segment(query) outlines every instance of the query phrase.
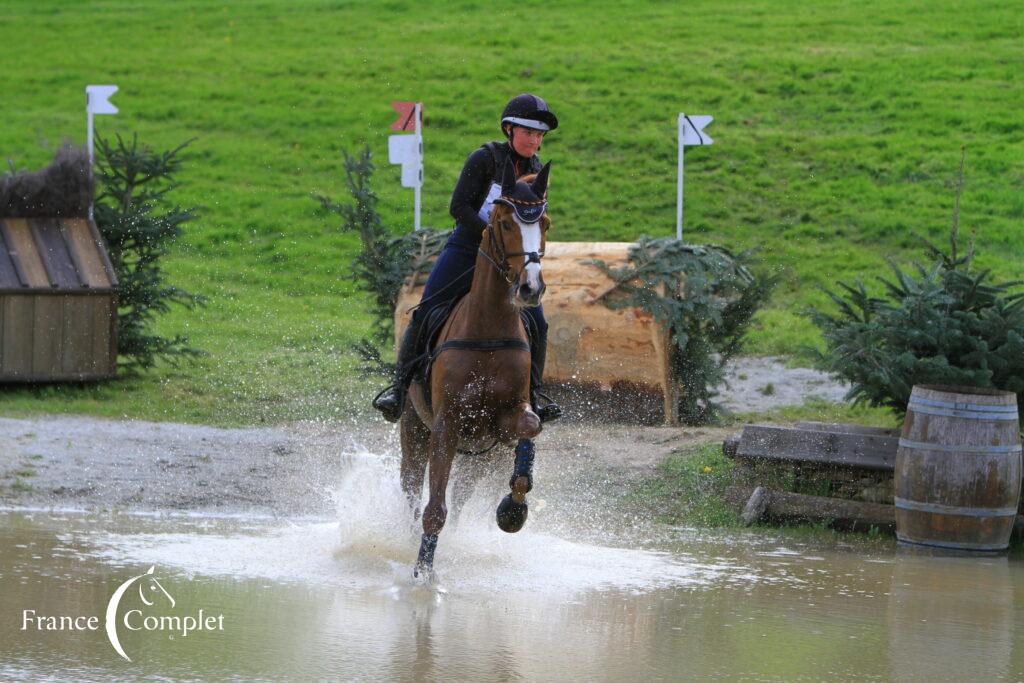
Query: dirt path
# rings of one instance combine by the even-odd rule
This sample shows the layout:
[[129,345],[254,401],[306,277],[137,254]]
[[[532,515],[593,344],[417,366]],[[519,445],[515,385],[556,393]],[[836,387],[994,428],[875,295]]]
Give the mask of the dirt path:
[[[258,511],[274,514],[317,514],[329,511],[333,504],[329,494],[351,456],[366,452],[381,455],[398,454],[397,429],[384,423],[355,425],[304,423],[272,428],[225,429],[182,424],[108,420],[88,417],[49,416],[29,419],[0,418],[0,505],[105,509]],[[539,454],[563,470],[617,470],[625,478],[654,467],[673,449],[691,443],[721,440],[728,430],[683,428],[556,424],[548,426],[538,442]]]
[[[299,423],[280,427],[229,429],[171,423],[108,420],[88,417],[47,416],[28,419],[0,418],[0,505],[104,509],[261,511],[273,514],[322,514],[332,509],[331,494],[351,457],[368,452],[382,457],[400,453],[396,428],[376,419],[348,423]],[[735,429],[651,427],[564,421],[549,425],[538,441],[538,469],[545,466],[551,477],[578,481],[598,472],[619,483],[650,471],[672,450],[694,443],[719,442]],[[798,403],[813,395],[836,403],[847,388],[821,373],[803,368],[788,368],[774,358],[740,358],[730,367],[728,383],[720,397],[731,410],[755,412]],[[496,471],[512,464],[502,465],[499,453]]]

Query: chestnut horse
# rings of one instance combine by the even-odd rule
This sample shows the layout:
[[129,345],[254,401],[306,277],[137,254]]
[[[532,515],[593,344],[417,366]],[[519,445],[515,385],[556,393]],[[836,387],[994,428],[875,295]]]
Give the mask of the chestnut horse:
[[437,539],[447,517],[446,491],[456,452],[469,453],[518,440],[516,466],[510,483],[511,493],[498,505],[498,526],[509,533],[520,530],[527,516],[526,494],[532,486],[533,437],[541,432],[541,423],[529,400],[531,354],[520,311],[538,305],[545,289],[540,263],[550,222],[546,214],[546,193],[550,162],[535,176],[526,176],[517,182],[509,164],[505,167],[502,194],[495,202],[481,241],[469,293],[454,306],[436,341],[432,354],[433,364],[429,374],[430,397],[428,402],[422,385],[413,381],[400,424],[402,454],[401,485],[416,515],[426,472],[429,463],[429,499],[422,513],[423,535],[414,575],[431,574]]

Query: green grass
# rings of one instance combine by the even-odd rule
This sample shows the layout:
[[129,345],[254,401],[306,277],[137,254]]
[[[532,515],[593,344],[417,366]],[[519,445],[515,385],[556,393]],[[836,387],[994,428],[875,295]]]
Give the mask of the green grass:
[[666,458],[658,467],[657,473],[634,484],[624,503],[653,511],[657,520],[665,523],[717,527],[736,527],[740,525],[737,513],[724,503],[723,497],[726,487],[732,483],[734,463],[723,455],[721,444],[710,443],[673,453]]
[[[743,481],[744,477],[738,476],[733,460],[723,455],[721,443],[706,443],[674,451],[659,465],[655,473],[630,483],[628,492],[619,503],[624,509],[634,512],[639,511],[660,523],[705,528],[739,529],[743,526],[738,513],[725,499],[726,488],[734,484],[759,484],[774,489],[821,496],[829,495],[825,481],[798,482],[791,468],[766,466],[756,473],[757,481]],[[845,532],[831,528],[826,522],[812,523],[789,522],[781,525],[768,524],[751,527],[753,533],[773,533],[781,527],[792,538],[823,543],[839,541],[861,543],[866,547],[890,547],[895,537],[874,527],[865,532]],[[1011,557],[1024,557],[1024,537],[1015,534],[1011,540],[1009,550]]]
[[11,57],[0,72],[0,153],[24,169],[43,166],[62,137],[84,138],[83,87],[88,83],[116,83],[121,114],[96,120],[100,134],[133,133],[160,149],[194,137],[176,200],[206,207],[166,262],[171,281],[211,298],[210,307],[198,312],[177,311],[160,322],[161,333],[185,333],[211,356],[194,367],[163,368],[145,377],[92,387],[3,390],[3,412],[58,411],[232,424],[335,416],[370,393],[343,350],[369,328],[368,301],[345,278],[357,245],[317,214],[312,191],[343,198],[339,146],[370,145],[381,164],[376,178],[385,221],[397,233],[412,226],[412,193],[398,187],[399,170],[384,163],[394,98],[426,102],[424,225],[448,228],[447,203],[465,155],[496,134],[498,113],[509,96],[528,90],[542,94],[559,114],[563,127],[547,139],[541,156],[552,161],[553,240],[626,240],[675,232],[675,116],[679,111],[716,116],[708,130],[716,145],[687,151],[687,240],[761,249],[766,267],[785,276],[770,310],[760,313],[749,351],[792,355],[821,341],[801,312],[825,300],[815,286],[883,273],[885,256],[905,260],[917,255],[919,238],[946,239],[961,144],[968,145],[967,182],[962,201],[962,225],[978,231],[979,263],[1005,278],[1019,275],[1024,245],[1018,237],[1024,210],[1024,99],[1021,13],[1010,3],[765,2],[701,3],[492,3],[352,2],[341,0],[176,4],[152,0],[77,2],[7,0],[0,9],[0,40]]
[[843,423],[892,428],[900,427],[903,421],[888,408],[874,407],[846,403],[834,404],[811,396],[801,404],[781,407],[773,410],[759,413],[735,413],[725,420],[726,424],[734,424],[738,427],[749,422],[784,423],[802,421],[810,421],[832,423]]

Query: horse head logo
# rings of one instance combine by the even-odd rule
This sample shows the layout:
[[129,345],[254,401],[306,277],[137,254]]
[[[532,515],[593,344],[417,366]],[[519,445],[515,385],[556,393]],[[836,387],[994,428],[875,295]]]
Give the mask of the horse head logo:
[[114,593],[108,603],[105,618],[105,627],[107,636],[116,652],[126,660],[131,661],[120,644],[116,628],[116,619],[118,607],[125,593],[136,583],[140,600],[147,606],[152,606],[161,594],[167,599],[172,609],[176,604],[174,599],[154,576],[155,566],[151,566],[145,573],[131,578],[121,584]]

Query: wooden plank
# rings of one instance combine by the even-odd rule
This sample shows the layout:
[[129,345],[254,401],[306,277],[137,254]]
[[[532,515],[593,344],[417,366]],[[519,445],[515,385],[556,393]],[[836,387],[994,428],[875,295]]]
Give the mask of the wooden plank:
[[69,297],[63,297],[63,315],[64,319],[63,334],[62,372],[66,375],[92,374],[93,370],[93,365],[91,361],[92,343],[92,327],[93,321],[91,309],[87,304],[89,299],[85,297]]
[[29,287],[29,282],[26,274],[17,257],[17,250],[15,241],[11,232],[10,223],[13,219],[6,219],[0,218],[0,237],[3,243],[2,247],[15,273],[15,283],[10,287],[18,289]]
[[9,253],[9,247],[4,236],[6,229],[4,223],[4,219],[0,218],[0,287],[5,288],[19,288],[23,286],[14,262]]
[[741,520],[745,526],[749,526],[760,520],[765,513],[770,502],[771,495],[769,490],[758,485],[752,492],[741,514]]
[[804,462],[879,470],[893,470],[899,438],[892,436],[830,432],[763,425],[745,425],[736,455],[742,457]]
[[109,366],[109,376],[115,376],[117,371],[118,349],[117,327],[118,313],[118,296],[116,292],[110,297],[109,328],[109,348],[108,352]]
[[60,233],[59,221],[54,218],[31,218],[29,222],[29,227],[42,262],[47,273],[48,281],[52,287],[63,289],[77,289],[81,286],[78,277],[64,241]]
[[[835,498],[813,496],[762,488],[761,496],[767,498],[767,503],[759,519],[770,521],[787,521],[819,523],[824,522],[835,528],[847,530],[866,531],[872,527],[891,532],[895,530],[895,506]],[[754,495],[755,489],[748,487],[732,486],[727,488],[724,498],[734,509],[744,508]],[[1016,515],[1013,528],[1015,534],[1024,533],[1024,515]]]
[[9,252],[13,260],[17,263],[30,287],[49,288],[50,282],[36,247],[26,219],[10,219],[5,220],[7,231],[5,238],[10,238],[8,244]]
[[852,434],[865,434],[883,436],[891,436],[898,437],[900,432],[899,428],[889,428],[838,423],[827,423],[811,421],[799,421],[794,424],[795,428],[817,431],[821,431]]
[[0,373],[4,379],[18,379],[30,376],[32,371],[33,323],[34,296],[11,295],[2,297],[4,323],[2,345],[4,349]]
[[97,246],[98,252],[109,282],[112,287],[117,287],[118,283],[114,269],[110,260],[106,244],[94,221],[90,219],[87,221],[89,232],[94,242]]
[[750,521],[766,520],[773,521],[826,523],[838,529],[866,531],[872,527],[887,531],[895,530],[895,510],[894,506],[841,499],[806,495],[763,488],[728,487],[725,498],[736,509],[745,508],[754,497],[754,491],[760,489],[760,496],[754,501],[757,505],[752,514],[760,509],[762,513]]
[[62,224],[63,230],[70,249],[79,264],[79,275],[90,288],[107,288],[112,286],[100,255],[100,246],[93,240],[86,219],[63,219]]
[[62,334],[63,322],[63,296],[36,296],[34,304],[33,324],[32,369],[33,376],[57,379],[61,376],[63,338]]
[[88,297],[93,316],[92,327],[93,333],[92,338],[91,357],[93,365],[93,372],[104,374],[110,372],[111,364],[111,346],[110,342],[111,328],[110,320],[112,299],[108,297]]

